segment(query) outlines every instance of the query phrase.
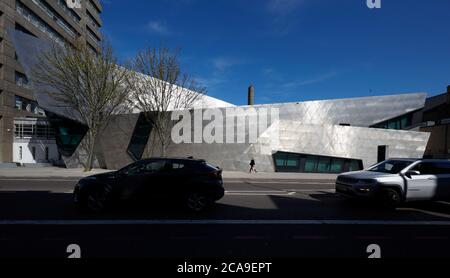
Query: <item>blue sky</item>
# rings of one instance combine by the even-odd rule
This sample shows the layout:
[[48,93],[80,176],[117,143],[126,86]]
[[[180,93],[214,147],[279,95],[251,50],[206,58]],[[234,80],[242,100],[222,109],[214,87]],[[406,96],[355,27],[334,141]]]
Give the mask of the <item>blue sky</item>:
[[152,0],[103,0],[104,10],[102,17],[104,22],[103,32],[122,61],[132,58],[138,50],[148,46],[157,47],[162,43],[172,48],[181,47],[180,58],[183,68],[194,76],[208,88],[208,95],[236,104],[245,104],[248,84],[254,84],[256,89],[255,103],[273,103],[416,92],[426,92],[432,95],[444,92],[450,81],[450,25],[448,17],[450,0],[382,0],[382,9],[367,9],[366,0]]

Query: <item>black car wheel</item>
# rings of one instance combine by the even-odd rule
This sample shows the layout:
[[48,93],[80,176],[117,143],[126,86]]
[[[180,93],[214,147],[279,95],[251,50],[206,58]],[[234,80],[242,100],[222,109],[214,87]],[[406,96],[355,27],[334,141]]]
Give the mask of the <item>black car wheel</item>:
[[199,212],[203,211],[211,206],[213,202],[211,198],[210,198],[206,195],[202,193],[196,192],[191,193],[187,194],[186,199],[186,207],[191,211],[195,212]]
[[402,202],[402,197],[400,193],[396,190],[392,188],[385,188],[381,190],[380,195],[381,201],[383,206],[387,208],[395,208],[399,206]]
[[108,202],[109,198],[109,191],[104,187],[98,187],[96,188],[90,189],[86,192],[85,207],[88,210],[92,212],[99,212],[104,211],[107,207]]
[[79,187],[75,188],[73,195],[73,199],[74,203],[78,205],[80,202],[80,197],[79,188],[77,188]]

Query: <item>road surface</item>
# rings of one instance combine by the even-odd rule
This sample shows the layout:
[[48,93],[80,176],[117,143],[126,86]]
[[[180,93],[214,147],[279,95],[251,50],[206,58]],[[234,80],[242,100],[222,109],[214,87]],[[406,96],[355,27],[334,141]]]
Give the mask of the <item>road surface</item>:
[[188,213],[169,205],[153,204],[143,207],[121,207],[109,212],[95,215],[80,214],[72,203],[71,193],[77,180],[52,178],[32,179],[0,179],[0,257],[51,257],[64,258],[70,255],[66,247],[73,243],[80,246],[82,257],[97,257],[204,258],[208,257],[219,258],[351,257],[366,258],[371,255],[366,251],[368,246],[374,244],[380,247],[381,257],[448,257],[450,229],[450,204],[443,202],[408,204],[393,211],[382,210],[371,204],[349,202],[334,194],[334,183],[328,180],[254,180],[230,179],[225,181],[226,194],[213,210],[199,214]]

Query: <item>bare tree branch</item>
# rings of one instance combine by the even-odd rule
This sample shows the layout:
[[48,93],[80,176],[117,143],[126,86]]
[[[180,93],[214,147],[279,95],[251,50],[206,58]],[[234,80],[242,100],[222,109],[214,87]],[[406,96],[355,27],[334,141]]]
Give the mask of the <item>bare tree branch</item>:
[[88,146],[88,157],[84,167],[88,172],[92,168],[97,137],[112,116],[129,110],[128,102],[130,89],[127,85],[132,77],[133,73],[119,66],[110,46],[104,45],[101,54],[96,54],[83,42],[78,42],[75,47],[70,46],[62,47],[55,45],[48,51],[40,55],[38,64],[33,70],[33,82],[46,88],[48,94],[62,106],[71,108],[89,129],[87,136]]
[[153,124],[162,146],[162,155],[166,157],[166,150],[171,142],[171,111],[180,110],[188,110],[193,108],[195,103],[201,99],[206,92],[206,88],[199,86],[195,80],[186,73],[182,73],[178,59],[178,50],[173,51],[161,45],[160,49],[149,48],[138,53],[132,63],[132,69],[137,73],[129,84],[134,105],[138,109],[145,112],[149,119]]

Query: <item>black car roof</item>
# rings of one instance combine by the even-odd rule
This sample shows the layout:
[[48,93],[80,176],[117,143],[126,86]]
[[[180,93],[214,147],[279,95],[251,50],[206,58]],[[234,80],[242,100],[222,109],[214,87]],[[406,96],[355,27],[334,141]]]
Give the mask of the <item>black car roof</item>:
[[413,162],[418,161],[423,159],[415,158],[389,158],[388,160],[404,161],[409,161]]
[[448,159],[441,159],[423,158],[389,158],[388,160],[402,161],[417,162],[415,161],[430,162],[450,162],[450,160]]
[[140,160],[142,161],[159,160],[169,160],[186,161],[203,162],[205,162],[205,160],[201,159],[196,159],[192,157],[185,158],[177,157],[154,157],[152,158],[148,158]]

